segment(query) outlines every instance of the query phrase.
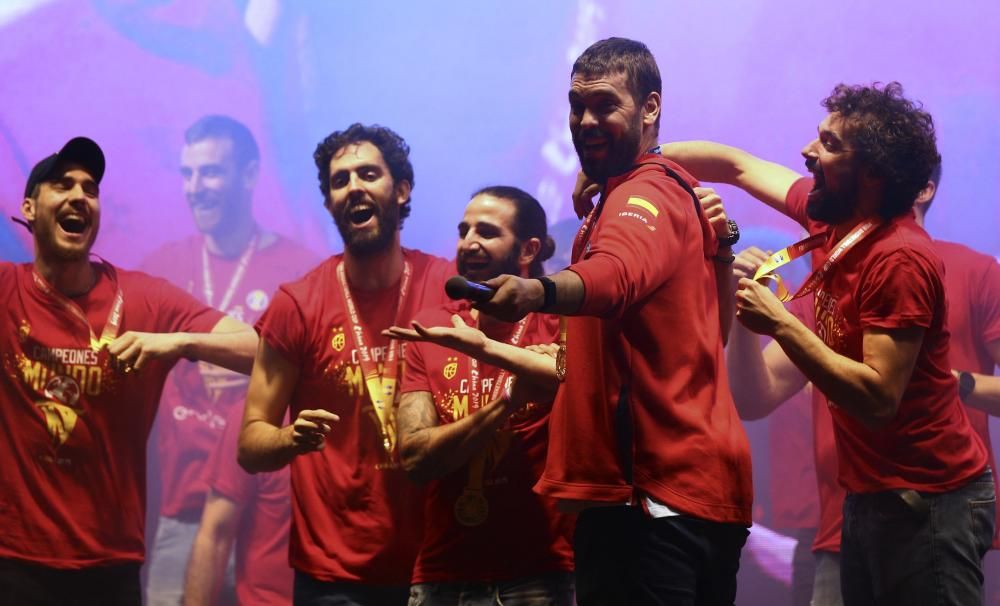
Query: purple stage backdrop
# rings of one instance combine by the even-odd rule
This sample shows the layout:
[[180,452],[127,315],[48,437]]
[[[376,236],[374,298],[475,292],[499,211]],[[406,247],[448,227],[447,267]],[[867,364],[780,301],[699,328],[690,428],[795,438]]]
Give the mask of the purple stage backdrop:
[[[665,86],[661,141],[695,138],[723,141],[802,170],[801,147],[813,138],[824,113],[819,101],[838,83],[902,82],[908,96],[921,100],[936,120],[945,174],[927,226],[935,237],[962,242],[993,255],[1000,254],[997,196],[1000,185],[1000,3],[990,0],[955,3],[853,0],[819,4],[791,0],[635,1],[596,0],[465,2],[230,0],[4,0],[0,5],[0,200],[7,215],[17,214],[30,165],[75,135],[89,135],[105,148],[109,167],[102,187],[103,225],[96,252],[123,266],[133,267],[158,246],[193,232],[178,170],[183,129],[204,113],[226,113],[250,125],[262,149],[262,173],[254,204],[257,220],[320,251],[339,251],[339,238],[322,206],[311,154],[320,138],[355,121],[388,125],[410,142],[415,170],[414,208],[403,232],[404,244],[451,257],[461,211],[473,190],[489,184],[512,184],[532,192],[544,203],[552,223],[572,218],[569,195],[578,165],[568,134],[566,97],[572,60],[592,41],[615,34],[645,41],[658,59]],[[797,226],[737,192],[722,188],[730,213],[744,228],[757,227],[796,239]],[[12,225],[0,227],[0,251],[7,259],[22,255],[31,246],[26,232]],[[788,566],[780,556],[761,566]],[[787,586],[787,570],[771,576]]]

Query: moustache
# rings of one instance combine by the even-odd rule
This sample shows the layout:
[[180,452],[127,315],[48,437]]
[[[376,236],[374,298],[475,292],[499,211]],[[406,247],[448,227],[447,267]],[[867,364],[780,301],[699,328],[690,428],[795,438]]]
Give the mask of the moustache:
[[576,137],[576,141],[581,144],[586,143],[588,140],[597,138],[601,139],[610,140],[611,138],[608,133],[597,127],[592,127],[581,130]]

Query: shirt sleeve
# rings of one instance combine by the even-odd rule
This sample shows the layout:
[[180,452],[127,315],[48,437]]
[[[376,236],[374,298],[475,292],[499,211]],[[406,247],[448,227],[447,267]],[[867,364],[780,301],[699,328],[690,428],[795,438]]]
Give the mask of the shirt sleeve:
[[930,260],[905,249],[899,249],[878,260],[861,276],[859,292],[859,315],[862,329],[873,328],[885,328],[930,327],[934,319],[935,312],[943,299],[943,288],[941,277]]
[[425,349],[433,345],[417,342],[405,343],[404,352],[405,370],[403,374],[403,379],[400,392],[405,393],[423,391],[432,391],[427,375],[425,360]]
[[613,190],[604,203],[604,208],[581,260],[569,267],[584,282],[585,296],[578,314],[592,316],[620,316],[632,305],[657,289],[670,277],[679,261],[681,246],[691,230],[698,230],[698,240],[702,240],[701,229],[691,197],[678,183],[663,175],[659,184],[644,176],[623,183]]
[[255,329],[263,340],[271,347],[292,363],[301,366],[303,362],[308,341],[307,328],[303,311],[295,298],[289,291],[286,286],[281,286],[277,292],[266,310],[255,324]]
[[1000,263],[991,257],[987,257],[980,279],[974,291],[975,298],[973,302],[977,323],[982,335],[982,341],[987,344],[1000,338]]
[[809,219],[806,211],[808,195],[814,186],[814,180],[808,177],[804,177],[795,181],[787,193],[785,203],[788,216],[805,228],[809,230]]

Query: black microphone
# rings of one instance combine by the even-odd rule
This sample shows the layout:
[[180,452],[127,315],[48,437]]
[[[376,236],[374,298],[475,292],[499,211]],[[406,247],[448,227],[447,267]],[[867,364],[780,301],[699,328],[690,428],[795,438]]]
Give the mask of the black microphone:
[[459,275],[456,275],[447,280],[445,287],[446,294],[452,299],[466,299],[478,303],[487,302],[495,295],[496,289],[479,283],[470,281]]

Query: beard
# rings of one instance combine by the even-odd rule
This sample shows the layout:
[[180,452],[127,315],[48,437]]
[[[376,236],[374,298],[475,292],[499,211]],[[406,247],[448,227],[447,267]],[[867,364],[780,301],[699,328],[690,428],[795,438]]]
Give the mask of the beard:
[[853,180],[848,188],[837,191],[832,191],[823,186],[809,195],[806,208],[807,215],[811,219],[831,225],[837,225],[850,219],[853,215],[858,202],[858,186],[857,181]]
[[64,245],[60,243],[57,232],[58,226],[56,222],[40,221],[36,220],[33,224],[32,231],[40,256],[49,259],[68,262],[77,261],[89,258],[90,251],[96,239],[97,231],[97,225],[93,225],[87,241],[81,245]]
[[[603,183],[609,178],[625,173],[632,167],[641,150],[642,127],[641,116],[637,114],[636,121],[617,139],[602,129],[594,127],[582,130],[572,138],[583,171],[587,177],[596,182]],[[603,158],[587,158],[585,141],[595,138],[602,138],[606,140],[606,153]]]
[[515,243],[504,257],[498,260],[488,259],[485,265],[470,269],[468,259],[474,255],[466,254],[459,255],[456,260],[457,270],[460,275],[471,281],[483,282],[503,274],[520,275],[520,266],[519,259],[521,247],[519,241]]
[[[400,223],[400,212],[399,205],[392,201],[382,204],[366,198],[351,201],[341,207],[339,211],[335,210],[333,214],[334,221],[344,243],[345,249],[355,256],[360,257],[369,256],[386,250],[393,242]],[[351,219],[351,214],[352,207],[356,207],[362,202],[366,203],[372,211],[372,225],[364,227],[358,227]]]

